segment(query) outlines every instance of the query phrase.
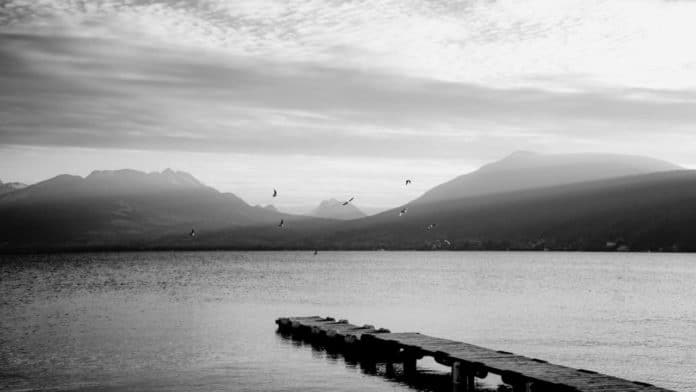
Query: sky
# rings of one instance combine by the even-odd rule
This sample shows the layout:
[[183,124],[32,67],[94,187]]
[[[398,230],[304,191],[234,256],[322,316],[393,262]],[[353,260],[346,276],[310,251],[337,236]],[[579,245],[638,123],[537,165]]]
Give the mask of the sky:
[[[355,197],[355,205],[371,212],[405,203],[433,186],[521,149],[544,153],[605,152],[645,155],[696,168],[696,50],[692,50],[696,29],[696,0],[484,0],[480,1],[416,0],[317,1],[221,0],[0,0],[0,180],[33,183],[63,173],[86,175],[95,169],[184,170],[221,191],[233,192],[251,204],[269,204],[294,213],[309,210],[323,199]],[[278,188],[281,198],[271,198],[272,188]],[[408,188],[402,184],[407,177],[414,181]]]

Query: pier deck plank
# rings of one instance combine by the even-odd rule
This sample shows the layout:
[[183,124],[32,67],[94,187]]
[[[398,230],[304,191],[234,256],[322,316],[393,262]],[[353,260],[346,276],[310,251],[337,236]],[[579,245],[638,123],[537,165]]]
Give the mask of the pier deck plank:
[[371,326],[359,326],[344,322],[337,322],[332,318],[310,317],[288,317],[275,320],[279,327],[291,327],[295,329],[317,329],[328,336],[350,337],[352,342],[359,342],[364,345],[395,348],[417,357],[430,356],[438,360],[445,360],[450,363],[458,361],[467,366],[519,380],[521,382],[533,382],[566,386],[580,392],[674,392],[669,390],[598,373],[549,363],[545,361],[503,351],[499,351],[467,343],[425,335],[415,332],[392,333],[378,330]]

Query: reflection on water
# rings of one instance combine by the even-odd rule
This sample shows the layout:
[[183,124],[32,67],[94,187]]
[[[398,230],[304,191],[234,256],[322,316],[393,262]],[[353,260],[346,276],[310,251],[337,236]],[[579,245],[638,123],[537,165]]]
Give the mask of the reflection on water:
[[306,341],[290,334],[277,331],[276,334],[280,342],[291,345],[299,349],[310,349],[314,360],[325,360],[334,365],[342,365],[352,371],[359,369],[365,375],[383,378],[400,386],[406,387],[412,390],[427,392],[453,392],[450,371],[444,367],[439,371],[421,367],[415,372],[405,372],[401,364],[396,363],[367,360],[354,353],[342,351],[334,346],[322,344],[316,341]]
[[[380,364],[377,378],[349,358],[323,350],[299,349],[276,335],[274,320],[280,316],[317,315],[347,318],[355,324],[371,324],[398,332],[418,332],[522,354],[577,368],[591,369],[680,391],[696,392],[696,258],[686,254],[624,254],[477,252],[322,252],[315,257],[309,252],[153,252],[34,256],[0,256],[0,390],[27,390],[38,389],[120,391],[126,390],[169,391],[393,391],[429,388],[400,378],[398,365],[393,373]],[[435,381],[448,370],[419,360],[423,375]]]

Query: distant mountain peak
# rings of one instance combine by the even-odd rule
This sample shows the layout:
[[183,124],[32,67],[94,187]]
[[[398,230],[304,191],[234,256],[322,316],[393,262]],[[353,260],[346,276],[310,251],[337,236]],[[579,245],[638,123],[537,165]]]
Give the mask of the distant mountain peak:
[[206,186],[197,179],[192,175],[186,172],[180,171],[175,171],[169,168],[168,168],[160,173],[173,183],[181,185],[200,186]]
[[22,183],[16,182],[12,182],[4,183],[0,180],[0,195],[2,195],[26,188],[27,186],[28,185]]
[[114,178],[120,176],[146,174],[137,170],[129,169],[119,169],[117,170],[93,170],[90,174],[85,177],[86,180],[93,180],[110,178]]
[[367,216],[361,210],[351,203],[345,205],[340,201],[334,198],[322,200],[314,210],[310,211],[308,215],[317,217],[344,220],[358,219]]
[[502,159],[485,165],[476,171],[457,177],[430,190],[413,202],[434,202],[490,194],[512,192],[528,189],[644,174],[683,169],[678,166],[662,160],[641,156],[599,153],[544,154],[527,151],[516,151]]
[[168,185],[188,187],[204,187],[206,186],[190,174],[182,171],[175,171],[168,168],[160,172],[154,172],[146,173],[141,171],[130,169],[108,170],[94,170],[84,179],[90,182],[106,182],[111,181],[130,182],[134,181],[164,185]]
[[322,200],[319,205],[318,208],[332,206],[339,205],[342,203],[341,202],[334,198],[332,198],[330,199]]
[[517,164],[524,163],[538,165],[581,164],[586,164],[594,162],[601,162],[635,166],[668,170],[679,170],[684,168],[663,160],[644,156],[623,154],[583,152],[577,153],[540,153],[529,151],[520,150],[516,151],[501,159],[484,166],[494,166],[506,164]]

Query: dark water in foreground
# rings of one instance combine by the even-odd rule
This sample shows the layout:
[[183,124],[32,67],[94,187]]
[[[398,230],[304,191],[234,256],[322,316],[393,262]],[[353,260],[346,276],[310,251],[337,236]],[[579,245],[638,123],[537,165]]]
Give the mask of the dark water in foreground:
[[[332,315],[358,324],[369,323],[399,331],[417,331],[545,359],[551,362],[594,370],[682,391],[696,392],[696,256],[672,254],[501,253],[426,252],[324,252],[314,257],[308,252],[222,252],[178,253],[137,253],[40,256],[0,256],[0,389],[203,391],[398,391],[428,389],[396,379],[370,375],[343,358],[286,340],[275,334],[274,318],[286,315]],[[425,374],[439,374],[446,369],[424,360]]]

